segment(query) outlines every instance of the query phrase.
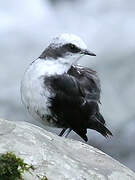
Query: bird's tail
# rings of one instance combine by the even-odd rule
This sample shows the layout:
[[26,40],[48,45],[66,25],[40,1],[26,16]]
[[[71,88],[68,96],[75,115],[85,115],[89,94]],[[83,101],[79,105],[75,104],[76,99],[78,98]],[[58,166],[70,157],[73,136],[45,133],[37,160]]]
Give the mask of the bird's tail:
[[113,136],[110,130],[109,131],[105,125],[105,120],[103,124],[103,119],[102,121],[95,116],[94,117],[90,119],[88,126],[88,128],[93,129],[97,131],[105,137],[108,138],[109,136]]

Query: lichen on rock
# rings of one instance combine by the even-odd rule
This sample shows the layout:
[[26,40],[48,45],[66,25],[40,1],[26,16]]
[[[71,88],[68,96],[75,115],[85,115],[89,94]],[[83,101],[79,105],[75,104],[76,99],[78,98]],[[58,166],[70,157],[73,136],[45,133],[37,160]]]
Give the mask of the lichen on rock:
[[32,165],[28,165],[27,162],[26,164],[22,158],[18,157],[13,153],[12,152],[8,152],[6,153],[1,155],[0,158],[0,180],[19,180],[17,179],[22,180],[22,178],[23,180],[22,175],[24,172],[25,171],[29,172],[30,170],[34,170],[34,167]]

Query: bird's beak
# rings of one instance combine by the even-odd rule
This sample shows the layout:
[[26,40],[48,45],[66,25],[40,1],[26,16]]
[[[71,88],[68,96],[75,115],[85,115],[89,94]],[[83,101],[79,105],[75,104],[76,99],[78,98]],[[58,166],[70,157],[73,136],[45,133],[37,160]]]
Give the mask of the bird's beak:
[[81,54],[93,56],[95,56],[97,55],[92,52],[88,50],[83,50],[82,49]]

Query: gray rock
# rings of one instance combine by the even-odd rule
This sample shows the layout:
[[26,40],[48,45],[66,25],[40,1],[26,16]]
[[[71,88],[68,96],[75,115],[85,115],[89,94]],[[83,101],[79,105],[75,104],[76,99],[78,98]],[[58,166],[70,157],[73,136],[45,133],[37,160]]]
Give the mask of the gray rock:
[[69,139],[66,139],[46,131],[43,129],[34,125],[24,122],[12,122],[5,120],[0,119],[0,153],[4,153],[8,151],[13,152],[17,155],[23,158],[26,163],[31,164],[36,168],[33,175],[29,174],[25,174],[24,177],[25,180],[35,180],[39,179],[37,176],[41,177],[46,176],[50,180],[111,180],[135,180],[135,174],[129,169],[99,150],[81,142]]

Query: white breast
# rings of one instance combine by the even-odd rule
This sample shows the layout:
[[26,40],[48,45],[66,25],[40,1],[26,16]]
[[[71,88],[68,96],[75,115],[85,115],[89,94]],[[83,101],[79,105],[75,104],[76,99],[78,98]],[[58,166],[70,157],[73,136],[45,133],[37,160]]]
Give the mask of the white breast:
[[[22,80],[21,85],[21,95],[22,101],[34,118],[38,120],[43,121],[43,120],[42,116],[47,117],[45,116],[51,115],[51,113],[48,107],[49,105],[48,97],[52,96],[49,91],[47,87],[45,86],[44,81],[45,76],[51,76],[57,74],[63,74],[67,69],[67,67],[62,64],[61,64],[57,62],[59,61],[38,59],[32,63],[26,71]],[[45,125],[51,125],[46,121],[44,121]]]

